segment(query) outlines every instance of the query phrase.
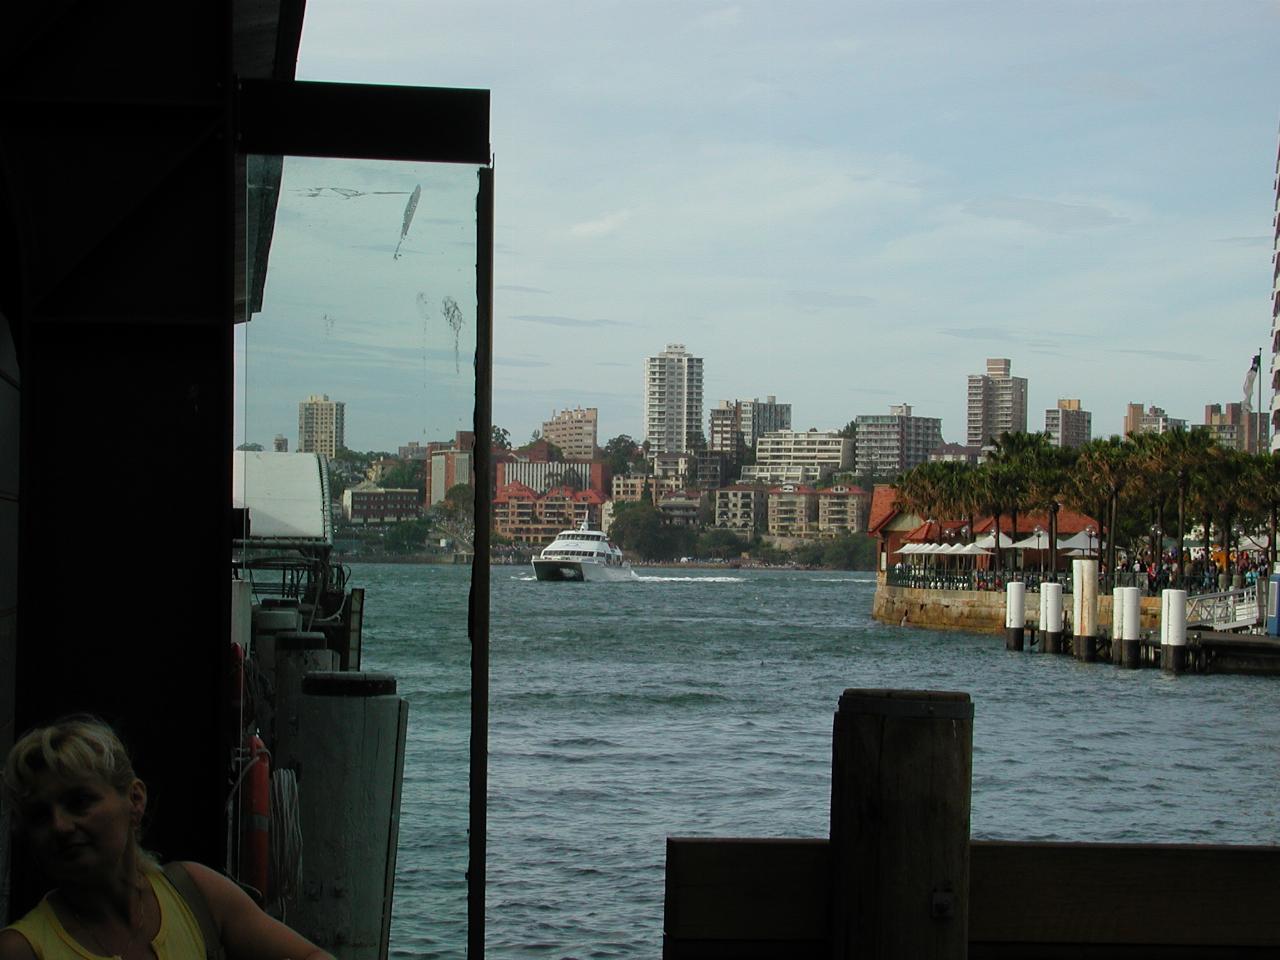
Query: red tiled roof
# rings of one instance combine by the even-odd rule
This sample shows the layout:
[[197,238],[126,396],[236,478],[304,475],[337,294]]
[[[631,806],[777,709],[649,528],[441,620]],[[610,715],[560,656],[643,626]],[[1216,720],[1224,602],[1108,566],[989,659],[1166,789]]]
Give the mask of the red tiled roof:
[[499,488],[495,497],[495,502],[506,502],[514,499],[527,500],[535,500],[539,497],[533,489],[525,484],[517,482],[512,482]]
[[[1009,513],[1003,513],[1000,518],[1000,526],[1002,534],[1022,536],[1032,534],[1037,526],[1046,531],[1049,529],[1049,517],[1046,511],[1018,512],[1017,519],[1017,530],[1013,530],[1013,516]],[[1095,531],[1101,528],[1098,521],[1086,515],[1062,507],[1058,513],[1057,525],[1059,537],[1065,537],[1082,531],[1091,526]],[[982,517],[975,520],[974,535],[994,532],[994,519],[990,517]]]
[[876,484],[873,489],[868,525],[868,533],[874,535],[899,512],[897,505],[897,488],[890,484]]

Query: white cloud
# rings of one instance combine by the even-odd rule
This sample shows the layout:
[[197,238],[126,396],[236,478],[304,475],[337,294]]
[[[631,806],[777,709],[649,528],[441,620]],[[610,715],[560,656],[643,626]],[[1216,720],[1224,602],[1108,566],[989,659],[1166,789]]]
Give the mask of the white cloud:
[[597,219],[573,224],[569,229],[569,235],[580,238],[599,238],[615,233],[632,217],[632,211],[628,209],[622,209],[605,215]]

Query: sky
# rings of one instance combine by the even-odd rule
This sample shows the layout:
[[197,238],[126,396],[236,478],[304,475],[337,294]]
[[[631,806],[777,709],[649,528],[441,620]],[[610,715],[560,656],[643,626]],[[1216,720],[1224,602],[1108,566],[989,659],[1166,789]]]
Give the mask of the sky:
[[[641,438],[642,359],[678,342],[704,360],[705,402],[772,395],[792,405],[795,428],[839,428],[858,415],[909,403],[917,415],[940,417],[945,439],[963,442],[966,377],[1000,356],[1029,381],[1029,428],[1043,429],[1043,411],[1062,397],[1081,398],[1098,436],[1119,432],[1126,403],[1162,406],[1173,416],[1201,423],[1204,404],[1238,401],[1251,356],[1270,343],[1275,178],[1280,109],[1277,2],[803,2],[503,2],[307,0],[298,79],[489,88],[496,191],[493,420],[521,442],[557,409],[597,406],[601,441],[620,433]],[[273,371],[274,399],[250,416],[267,435],[296,433],[296,401],[322,391],[347,402],[347,444],[356,449],[385,449],[441,431],[425,401],[364,411],[359,389],[298,363]],[[388,256],[400,224],[403,193],[384,209]],[[373,295],[362,306],[372,316],[383,308]],[[422,240],[416,220],[405,244]]]

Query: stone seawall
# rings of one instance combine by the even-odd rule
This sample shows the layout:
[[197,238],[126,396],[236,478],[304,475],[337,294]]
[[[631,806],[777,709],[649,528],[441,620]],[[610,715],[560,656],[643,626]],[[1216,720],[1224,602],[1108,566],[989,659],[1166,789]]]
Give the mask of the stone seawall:
[[[1003,633],[1005,618],[1005,593],[993,591],[937,590],[890,586],[881,581],[877,586],[872,614],[875,619],[887,623],[908,625],[933,629],[956,630],[983,633]],[[1141,630],[1159,629],[1160,597],[1141,597]],[[1110,633],[1112,618],[1112,596],[1099,595],[1097,624],[1101,632]],[[1028,624],[1038,625],[1039,593],[1027,593],[1026,616]],[[1071,597],[1064,596],[1064,611],[1069,621],[1071,610]]]

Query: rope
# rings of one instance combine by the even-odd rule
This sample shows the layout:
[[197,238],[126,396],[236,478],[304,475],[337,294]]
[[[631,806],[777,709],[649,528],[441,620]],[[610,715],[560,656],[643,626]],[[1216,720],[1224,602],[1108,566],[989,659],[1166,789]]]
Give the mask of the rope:
[[270,794],[271,830],[271,866],[275,877],[274,889],[282,919],[285,903],[294,898],[301,884],[301,865],[303,840],[296,775],[293,769],[277,769],[272,773]]

